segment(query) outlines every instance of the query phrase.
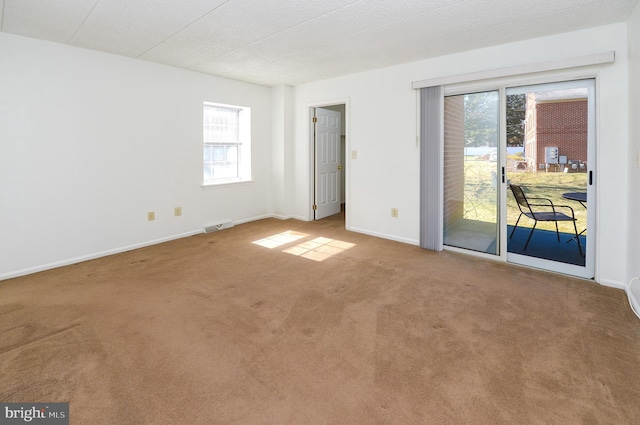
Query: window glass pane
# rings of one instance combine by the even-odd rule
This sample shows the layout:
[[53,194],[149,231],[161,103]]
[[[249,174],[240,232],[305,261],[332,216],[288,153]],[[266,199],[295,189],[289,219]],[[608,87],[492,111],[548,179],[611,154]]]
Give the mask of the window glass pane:
[[235,178],[239,178],[239,150],[237,145],[205,145],[204,150],[204,180],[224,179]]
[[219,142],[226,143],[239,141],[239,109],[208,106],[205,106],[204,113],[204,142]]
[[204,143],[203,160],[203,178],[205,182],[211,182],[217,180],[239,179],[243,177],[240,173],[241,149],[242,142],[240,138],[240,132],[242,123],[240,115],[245,108],[224,107],[205,103],[203,110],[203,139]]
[[[507,89],[507,113],[513,113],[508,107],[519,99],[519,117],[522,124],[518,144],[509,144],[508,149],[513,149],[507,157],[507,181],[511,184],[521,186],[525,196],[536,199],[533,207],[534,212],[549,212],[548,205],[553,204],[555,211],[575,219],[575,228],[573,220],[549,221],[535,221],[523,215],[512,193],[507,198],[507,219],[509,235],[506,252],[584,267],[587,261],[583,251],[588,242],[587,221],[588,163],[590,107],[590,88],[586,81],[573,81]],[[513,127],[507,127],[508,140],[512,139]]]
[[453,246],[498,255],[498,182],[499,102],[498,91],[487,92],[445,97],[444,138],[444,245]]

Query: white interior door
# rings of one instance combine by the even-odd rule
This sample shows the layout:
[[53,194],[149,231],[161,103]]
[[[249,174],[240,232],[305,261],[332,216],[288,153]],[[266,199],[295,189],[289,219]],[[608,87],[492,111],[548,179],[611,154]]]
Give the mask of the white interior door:
[[340,212],[341,204],[341,170],[340,157],[341,142],[340,138],[341,132],[340,120],[342,115],[338,112],[322,108],[314,108],[314,118],[315,174],[315,220],[320,219]]

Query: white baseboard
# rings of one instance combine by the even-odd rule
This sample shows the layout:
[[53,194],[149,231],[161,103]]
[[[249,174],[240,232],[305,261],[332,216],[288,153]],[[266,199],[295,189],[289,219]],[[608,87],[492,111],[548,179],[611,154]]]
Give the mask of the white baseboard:
[[[0,275],[0,281],[27,275],[48,270],[83,262],[107,256],[121,253],[174,240],[192,236],[203,233],[202,227],[195,230],[134,244],[102,251],[67,259],[36,266],[8,272]],[[238,220],[232,220],[235,225],[268,218],[272,218],[287,219],[271,214],[262,215]]]
[[135,244],[89,254],[72,258],[19,270],[10,272],[0,275],[0,281],[8,279],[22,276],[74,264],[116,254],[166,242],[191,236],[202,233],[202,229],[196,230]]
[[625,290],[625,284],[621,282],[608,280],[606,279],[597,279],[596,277],[596,282],[601,285],[604,286]]
[[305,218],[301,216],[293,215],[272,214],[271,214],[269,217],[281,220],[286,220],[293,219],[303,221],[310,221]]
[[232,220],[232,222],[236,225],[264,219],[271,218],[277,218],[272,214],[265,214],[261,215],[237,220]]
[[392,235],[376,232],[366,229],[355,227],[351,227],[347,228],[347,230],[372,236],[404,243],[412,245],[419,246],[419,241],[417,240],[406,238],[402,238]]
[[634,276],[625,286],[625,290],[627,294],[630,306],[632,310],[639,319],[640,317],[640,278]]

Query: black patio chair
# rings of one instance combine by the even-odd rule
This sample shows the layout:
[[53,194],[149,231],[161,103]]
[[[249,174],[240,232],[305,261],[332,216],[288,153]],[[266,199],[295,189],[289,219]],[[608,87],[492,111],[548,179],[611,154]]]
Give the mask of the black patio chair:
[[[511,190],[517,202],[520,214],[516,222],[510,235],[510,240],[516,229],[520,219],[523,215],[535,221],[523,250],[526,250],[530,240],[538,222],[555,222],[556,230],[558,241],[560,241],[558,226],[558,221],[572,221],[574,226],[575,234],[575,238],[578,244],[580,255],[583,255],[583,253],[576,224],[576,220],[573,208],[565,205],[554,205],[550,199],[546,198],[527,198],[521,186],[510,183]],[[571,212],[571,216],[561,212],[556,211],[556,208],[563,208],[567,209]],[[534,201],[538,203],[531,203],[528,201]]]

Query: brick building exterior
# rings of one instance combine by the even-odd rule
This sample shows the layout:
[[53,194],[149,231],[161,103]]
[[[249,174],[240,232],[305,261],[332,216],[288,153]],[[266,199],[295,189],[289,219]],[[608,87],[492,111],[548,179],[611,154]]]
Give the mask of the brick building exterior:
[[443,216],[445,227],[463,218],[464,214],[464,148],[465,144],[464,131],[464,95],[445,97],[444,104],[444,138],[447,141],[444,146],[444,207]]
[[[527,97],[525,138],[525,158],[531,171],[538,171],[559,172],[563,171],[574,172],[586,172],[588,137],[588,100],[583,97],[574,97],[547,92],[544,98],[536,97],[536,93],[529,93]],[[545,157],[545,151],[547,147],[558,147],[559,164],[548,164]],[[566,158],[566,163],[562,163]]]

